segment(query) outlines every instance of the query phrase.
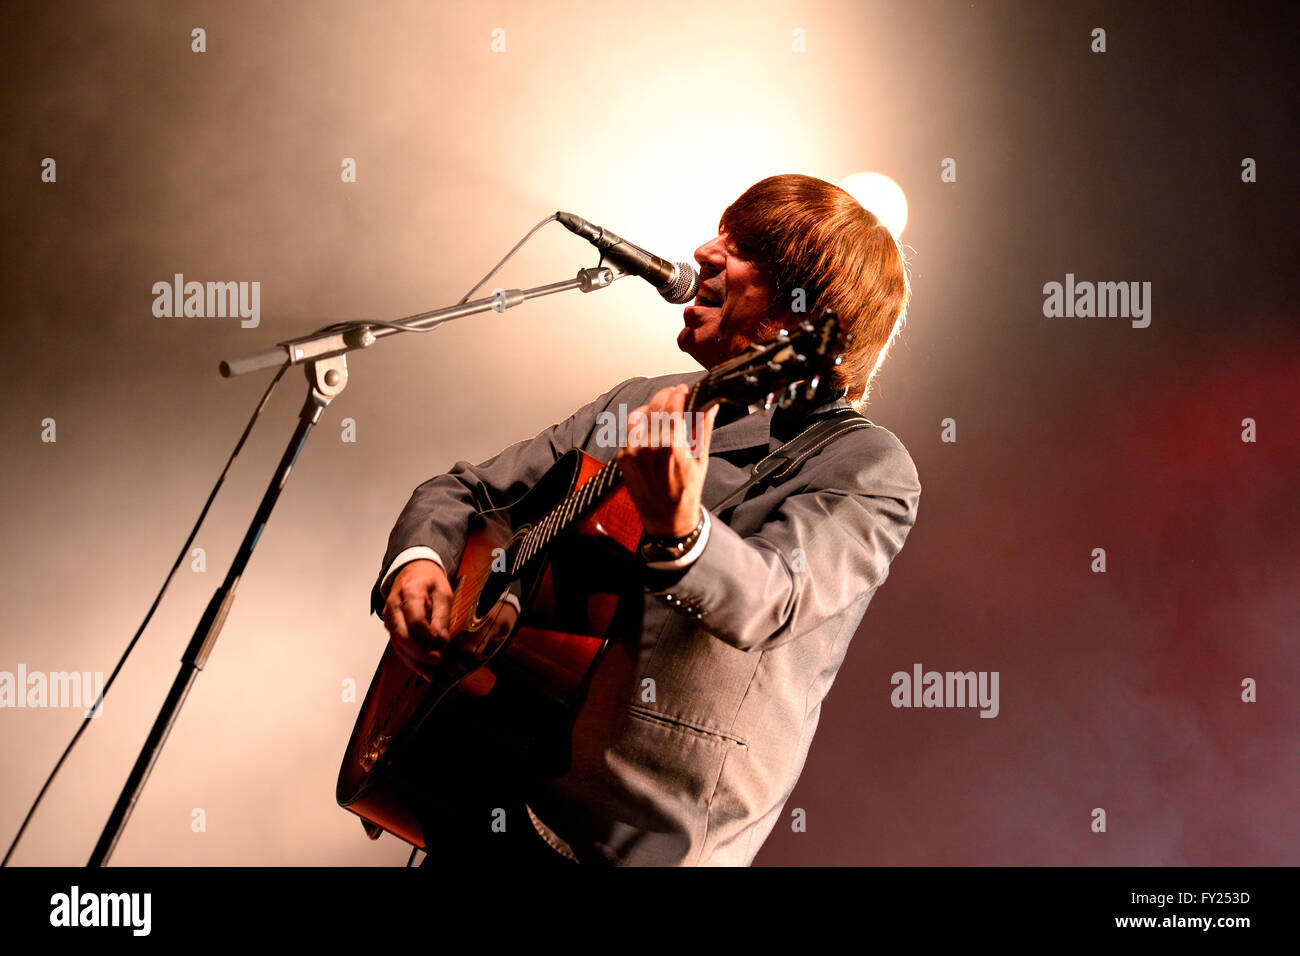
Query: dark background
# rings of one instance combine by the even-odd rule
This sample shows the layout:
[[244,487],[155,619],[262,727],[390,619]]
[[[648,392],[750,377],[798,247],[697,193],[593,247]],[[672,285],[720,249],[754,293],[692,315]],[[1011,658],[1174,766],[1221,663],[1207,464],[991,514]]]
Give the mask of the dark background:
[[[1297,864],[1297,822],[1297,443],[1295,11],[1286,5],[981,3],[533,4],[158,3],[9,5],[2,15],[4,227],[0,268],[6,323],[0,670],[109,670],[149,603],[266,379],[220,379],[216,364],[333,320],[394,317],[455,301],[537,220],[566,208],[665,255],[684,257],[713,234],[720,211],[752,182],[775,173],[885,172],[905,189],[914,298],[906,328],[879,378],[867,415],[897,433],[916,461],[924,490],[917,524],[850,649],[788,810],[807,810],[806,834],[778,824],[757,864]],[[340,699],[343,680],[365,688],[386,636],[365,606],[391,524],[413,486],[463,457],[477,461],[559,419],[622,379],[690,368],[673,343],[681,316],[634,279],[595,296],[564,295],[395,341],[351,360],[352,381],[309,445],[241,587],[238,601],[113,859],[120,864],[400,864],[407,854],[392,837],[371,844],[333,800],[334,777],[357,707]],[[208,573],[183,568],[165,606],[25,838],[18,863],[84,862],[150,724],[194,623],[222,573],[302,402],[296,370],[281,388],[200,538]],[[0,711],[0,830],[6,843],[78,720],[75,710]],[[1000,671],[1001,713],[891,708],[889,675],[919,662],[927,669]],[[154,318],[151,285],[178,272],[198,281],[261,281],[263,320]],[[1043,317],[1043,285],[1070,272],[1080,280],[1152,282],[1152,321]],[[552,282],[596,261],[591,249],[552,224],[489,287]],[[341,158],[357,159],[358,183],[340,183]],[[193,27],[207,29],[207,53],[190,52]],[[1092,28],[1107,30],[1107,53],[1090,52]],[[1241,182],[1242,158],[1258,161],[1258,182]],[[1239,700],[1245,677],[1258,681],[1258,703]],[[39,180],[45,156],[57,159],[57,183]],[[943,158],[956,159],[957,183],[939,181]],[[1094,807],[1107,810],[1107,833],[1090,831]],[[806,30],[807,53],[791,53],[792,29]],[[57,443],[40,441],[45,417],[57,420]],[[339,440],[342,419],[356,421],[357,443]],[[1107,550],[1106,574],[1089,570],[1096,547]],[[1258,441],[1242,443],[1242,419],[1257,422]],[[495,27],[506,30],[507,52],[490,52]],[[957,421],[957,442],[939,440],[945,418]]]

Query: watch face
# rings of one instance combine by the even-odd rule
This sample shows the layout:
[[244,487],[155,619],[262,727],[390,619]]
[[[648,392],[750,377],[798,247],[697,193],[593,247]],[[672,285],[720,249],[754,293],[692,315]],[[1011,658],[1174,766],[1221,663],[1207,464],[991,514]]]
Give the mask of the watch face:
[[681,557],[686,554],[699,539],[704,527],[704,518],[702,514],[700,521],[692,531],[684,537],[679,539],[667,538],[653,538],[648,536],[638,549],[643,560],[647,562],[670,561]]
[[686,549],[651,544],[647,544],[641,548],[641,555],[645,561],[661,561],[674,560],[682,555]]
[[685,555],[699,538],[702,531],[703,522],[688,535],[682,539],[654,540],[648,541],[642,545],[640,552],[643,559],[648,562],[674,560]]

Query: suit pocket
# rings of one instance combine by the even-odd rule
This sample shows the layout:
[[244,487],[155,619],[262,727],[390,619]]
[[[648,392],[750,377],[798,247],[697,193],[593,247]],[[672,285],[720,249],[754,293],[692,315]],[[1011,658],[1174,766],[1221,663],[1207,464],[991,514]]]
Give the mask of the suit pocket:
[[747,752],[747,743],[737,736],[639,706],[626,706],[627,720],[615,746],[603,758],[602,765],[620,780],[615,790],[618,805],[617,822],[605,843],[618,859],[651,865],[694,865],[703,851],[709,828],[709,812],[728,760]]
[[732,733],[710,728],[707,726],[636,705],[628,705],[628,712],[634,718],[672,730],[702,738],[723,745],[737,746],[743,749],[748,749],[747,741]]

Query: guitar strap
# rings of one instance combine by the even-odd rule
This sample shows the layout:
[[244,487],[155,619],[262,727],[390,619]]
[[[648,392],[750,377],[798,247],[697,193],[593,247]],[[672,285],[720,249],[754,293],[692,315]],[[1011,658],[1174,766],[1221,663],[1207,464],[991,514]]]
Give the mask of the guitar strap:
[[748,479],[723,500],[711,509],[718,513],[742,499],[754,488],[766,484],[778,484],[790,477],[803,462],[846,432],[860,428],[876,426],[854,409],[843,409],[808,427],[793,439],[785,443],[755,464]]

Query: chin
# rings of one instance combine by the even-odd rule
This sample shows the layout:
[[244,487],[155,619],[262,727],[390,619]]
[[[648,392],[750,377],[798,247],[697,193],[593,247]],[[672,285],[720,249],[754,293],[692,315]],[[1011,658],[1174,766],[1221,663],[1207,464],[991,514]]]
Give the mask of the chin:
[[693,358],[697,358],[694,339],[689,329],[684,329],[679,334],[677,338],[677,345],[680,350]]

